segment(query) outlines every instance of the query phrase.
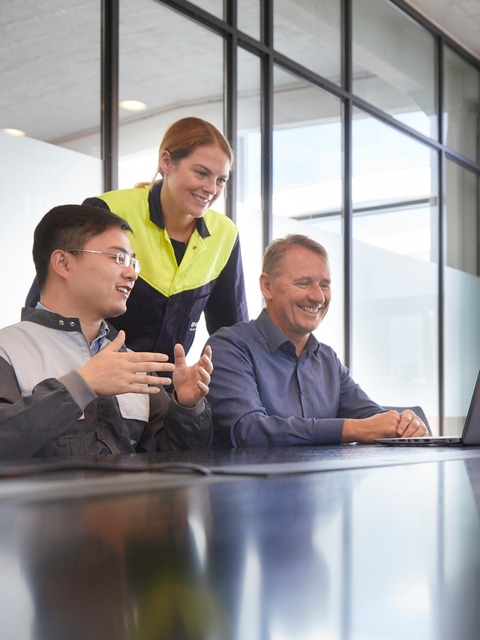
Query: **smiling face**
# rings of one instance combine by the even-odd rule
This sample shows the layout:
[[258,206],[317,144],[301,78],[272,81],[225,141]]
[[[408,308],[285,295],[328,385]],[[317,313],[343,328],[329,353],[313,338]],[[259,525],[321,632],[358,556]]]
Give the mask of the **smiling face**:
[[164,178],[161,194],[162,206],[167,217],[172,215],[197,218],[202,217],[222,193],[231,169],[230,159],[218,145],[206,145],[198,147],[187,157],[177,162],[173,162],[168,151],[163,152],[160,160],[162,172]]
[[124,252],[134,257],[128,236],[122,229],[115,227],[90,239],[82,248],[85,252],[65,254],[68,264],[68,290],[70,307],[74,307],[68,315],[76,315],[82,320],[95,323],[109,317],[115,317],[125,313],[128,298],[138,276],[131,264],[127,267],[117,263],[115,255],[106,255],[102,253],[88,253],[88,251],[98,251],[112,253]]
[[327,313],[331,297],[329,264],[326,258],[302,246],[291,246],[281,259],[273,276],[262,272],[260,279],[260,286],[266,302],[266,309],[270,318],[279,329],[286,335],[297,348],[297,354],[301,353],[311,332],[317,328]]

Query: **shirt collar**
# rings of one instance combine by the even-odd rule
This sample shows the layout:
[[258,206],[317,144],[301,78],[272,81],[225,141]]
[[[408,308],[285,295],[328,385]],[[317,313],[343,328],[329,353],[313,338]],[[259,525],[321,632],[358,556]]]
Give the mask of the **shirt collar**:
[[[148,197],[150,216],[151,221],[159,227],[165,229],[163,213],[161,205],[160,196],[163,181],[156,182],[149,192]],[[202,238],[210,237],[210,233],[203,217],[196,220],[196,227],[197,231]]]
[[92,354],[94,355],[99,352],[102,346],[104,339],[106,338],[110,331],[109,327],[105,320],[103,320],[99,332],[96,338],[92,342],[90,346]]
[[[294,345],[272,321],[268,315],[265,309],[263,309],[256,321],[257,326],[265,338],[272,353],[284,345],[289,349],[287,345],[291,345],[295,351]],[[315,353],[318,351],[320,344],[313,334],[310,334],[305,347],[304,351]]]

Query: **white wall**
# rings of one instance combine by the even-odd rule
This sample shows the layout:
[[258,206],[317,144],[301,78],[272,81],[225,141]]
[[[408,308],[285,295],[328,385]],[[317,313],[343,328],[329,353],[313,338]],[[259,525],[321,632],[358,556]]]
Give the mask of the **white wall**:
[[2,303],[0,307],[0,327],[14,323],[20,319],[20,311],[34,276],[34,269],[31,253],[34,228],[43,215],[54,206],[71,203],[80,204],[85,197],[102,193],[101,178],[102,173],[100,160],[77,152],[25,137],[12,137],[0,131],[0,187],[1,199],[0,220],[1,224],[3,279]]

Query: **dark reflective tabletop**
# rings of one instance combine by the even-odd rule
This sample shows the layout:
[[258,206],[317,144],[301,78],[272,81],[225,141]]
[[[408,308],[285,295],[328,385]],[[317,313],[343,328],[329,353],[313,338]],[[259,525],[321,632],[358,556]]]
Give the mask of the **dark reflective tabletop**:
[[106,461],[40,461],[0,465],[0,615],[2,640],[291,640],[406,640],[471,640],[479,636],[480,560],[480,448],[385,448],[378,445],[264,450],[209,451],[112,458]]

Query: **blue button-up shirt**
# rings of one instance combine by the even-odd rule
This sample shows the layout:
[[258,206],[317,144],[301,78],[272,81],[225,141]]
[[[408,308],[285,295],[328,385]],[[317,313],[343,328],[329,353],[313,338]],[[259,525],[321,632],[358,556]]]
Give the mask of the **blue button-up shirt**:
[[212,374],[208,399],[212,408],[216,431],[216,446],[253,447],[324,444],[337,444],[341,443],[343,425],[346,418],[366,418],[383,411],[355,382],[334,351],[310,335],[301,356],[297,357],[294,345],[273,323],[264,309],[257,319],[221,329],[207,340],[212,348],[214,369]]

